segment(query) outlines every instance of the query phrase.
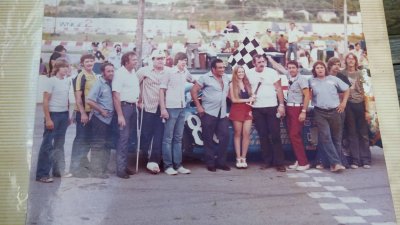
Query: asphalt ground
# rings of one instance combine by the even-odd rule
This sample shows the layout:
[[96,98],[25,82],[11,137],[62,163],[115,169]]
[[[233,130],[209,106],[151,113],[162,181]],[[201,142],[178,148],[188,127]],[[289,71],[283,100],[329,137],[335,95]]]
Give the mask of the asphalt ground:
[[[56,178],[52,184],[37,183],[34,177],[43,128],[43,112],[38,104],[36,116],[32,155],[31,178],[28,207],[27,224],[84,225],[88,224],[103,225],[115,224],[119,225],[132,224],[160,224],[164,225],[175,224],[190,225],[203,224],[255,224],[281,225],[296,224],[312,225],[317,224],[379,224],[384,225],[396,224],[393,206],[382,148],[372,147],[372,169],[349,169],[340,174],[334,174],[327,170],[318,170],[314,169],[303,172],[289,171],[285,173],[275,171],[275,169],[260,170],[261,161],[256,152],[250,158],[249,169],[234,169],[233,152],[230,156],[231,171],[218,170],[214,173],[207,171],[201,160],[186,160],[183,165],[192,170],[192,174],[172,176],[161,173],[155,176],[147,172],[143,163],[140,164],[139,172],[126,180],[118,178],[112,172],[109,179],[87,178]],[[75,126],[71,125],[67,131],[65,147],[66,164],[69,169],[72,142],[75,135]],[[116,162],[113,154],[110,164],[111,169]],[[134,162],[134,154],[131,159]]]

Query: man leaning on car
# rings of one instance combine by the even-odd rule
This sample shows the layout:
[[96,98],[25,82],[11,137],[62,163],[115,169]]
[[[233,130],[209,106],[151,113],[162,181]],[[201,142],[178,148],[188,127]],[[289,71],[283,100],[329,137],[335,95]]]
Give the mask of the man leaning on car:
[[[191,89],[191,95],[197,109],[197,111],[201,119],[202,128],[202,134],[205,150],[205,159],[208,171],[214,172],[218,169],[229,171],[230,167],[226,163],[226,156],[229,139],[228,126],[229,128],[229,121],[227,117],[227,109],[226,100],[229,88],[229,79],[224,73],[225,67],[223,61],[220,59],[216,59],[211,62],[211,71],[208,73],[200,77]],[[202,103],[200,104],[198,97],[198,93],[201,89],[202,93]],[[218,139],[218,144],[215,144],[213,138],[215,132]],[[214,157],[216,152],[217,158]]]

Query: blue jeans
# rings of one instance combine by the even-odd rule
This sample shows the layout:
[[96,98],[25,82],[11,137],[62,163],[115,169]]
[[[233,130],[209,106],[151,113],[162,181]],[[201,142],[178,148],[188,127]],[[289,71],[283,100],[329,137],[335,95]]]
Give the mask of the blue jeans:
[[297,43],[290,43],[288,47],[288,53],[287,51],[288,56],[287,54],[288,61],[291,60],[291,53],[295,54],[294,55],[294,59],[292,60],[297,60]]
[[318,129],[318,145],[323,152],[323,157],[324,155],[331,166],[337,164],[341,164],[340,155],[341,150],[342,132],[342,122],[341,115],[334,109],[328,112],[315,109],[314,112],[314,120]]
[[68,126],[68,112],[50,112],[50,117],[54,124],[54,129],[50,130],[45,127],[43,135],[43,139],[41,145],[38,157],[36,176],[36,179],[39,179],[43,177],[50,177],[50,170],[53,169],[53,175],[61,175],[61,173],[64,173],[65,168],[65,164],[64,147],[66,131]]
[[141,148],[147,153],[151,146],[151,153],[149,158],[149,162],[160,163],[161,159],[162,145],[164,126],[160,117],[160,109],[157,109],[157,113],[152,113],[144,111],[143,114],[143,124],[141,132]]
[[171,108],[167,110],[170,118],[166,122],[164,128],[164,132],[162,144],[162,153],[165,170],[170,167],[177,169],[181,166],[182,160],[182,138],[184,129],[185,117],[185,112],[183,108]]
[[[76,112],[76,135],[74,140],[73,143],[71,154],[71,158],[70,171],[72,174],[81,172],[85,172],[82,170],[88,170],[89,168],[89,161],[87,156],[90,149],[91,131],[90,125],[90,121],[84,125],[81,121],[81,114],[80,112]],[[89,112],[86,113],[89,114]]]

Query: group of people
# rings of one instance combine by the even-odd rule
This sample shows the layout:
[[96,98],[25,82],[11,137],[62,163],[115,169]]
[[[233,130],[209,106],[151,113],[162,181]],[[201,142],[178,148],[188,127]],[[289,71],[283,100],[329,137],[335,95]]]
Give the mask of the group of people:
[[320,35],[312,40],[305,46],[301,45],[300,44],[304,38],[304,33],[300,31],[294,22],[291,22],[287,31],[286,34],[280,33],[279,36],[275,35],[270,28],[267,28],[265,33],[259,36],[258,39],[265,52],[266,51],[283,53],[285,61],[292,60],[298,61],[300,66],[305,69],[312,69],[314,62],[321,61],[327,62],[332,57],[338,58],[343,62],[346,50],[353,53],[357,56],[358,62],[361,66],[368,66],[368,57],[367,55],[365,41],[362,40],[353,44],[349,43],[345,44],[343,39],[338,39],[331,34],[324,38]]
[[[138,138],[142,141],[141,148],[146,153],[151,148],[146,168],[153,173],[160,173],[159,166],[162,158],[164,165],[164,171],[168,174],[173,175],[178,173],[187,174],[192,172],[182,166],[182,154],[181,147],[184,124],[185,92],[185,83],[194,81],[186,68],[187,56],[184,52],[175,55],[175,66],[171,68],[164,66],[165,55],[163,50],[155,50],[151,56],[153,62],[152,66],[143,67],[136,71],[138,60],[135,52],[126,52],[121,59],[121,67],[115,71],[114,65],[108,62],[104,62],[101,67],[101,77],[96,76],[93,70],[95,56],[91,54],[82,55],[80,61],[82,68],[81,72],[72,80],[68,79],[69,63],[63,58],[54,59],[51,76],[46,82],[43,95],[43,107],[45,118],[45,126],[42,143],[39,152],[36,176],[37,181],[48,183],[53,181],[53,177],[73,177],[85,178],[90,176],[100,178],[107,178],[107,166],[110,156],[110,150],[113,124],[117,124],[117,160],[116,176],[126,179],[135,173],[128,167],[127,156],[132,133],[139,125],[140,131]],[[66,129],[73,119],[76,124],[76,134],[72,148],[70,170],[66,173],[64,147]],[[68,112],[69,106],[68,99],[71,82],[74,89],[76,105],[73,114]],[[90,161],[88,156],[90,151]]]
[[[136,70],[138,62],[135,52],[131,51],[123,54],[118,66],[108,62],[101,63],[101,77],[96,76],[92,69],[96,59],[94,54],[83,54],[80,60],[82,69],[73,80],[68,78],[69,64],[67,58],[60,53],[50,61],[50,76],[45,85],[43,96],[43,106],[45,126],[42,142],[39,153],[36,180],[45,183],[53,182],[53,177],[90,177],[107,178],[107,165],[110,159],[111,137],[116,136],[116,176],[126,179],[135,173],[129,168],[127,160],[131,138],[137,129],[138,148],[149,154],[146,169],[155,174],[161,172],[160,164],[163,160],[164,172],[171,175],[192,173],[182,165],[182,139],[185,121],[185,83],[192,82],[191,95],[201,120],[202,136],[204,143],[206,165],[208,170],[213,172],[219,169],[229,171],[230,167],[226,161],[229,138],[228,128],[231,120],[234,128],[234,143],[237,168],[248,168],[246,160],[250,137],[250,131],[253,121],[260,139],[260,147],[263,154],[263,168],[275,167],[277,171],[285,172],[287,168],[300,171],[310,169],[310,164],[306,156],[302,139],[302,131],[310,100],[314,108],[314,121],[318,128],[318,168],[328,167],[334,172],[339,172],[347,167],[356,168],[360,167],[369,168],[371,163],[368,134],[368,102],[364,95],[362,74],[358,69],[358,58],[353,52],[345,56],[345,69],[341,70],[340,60],[335,57],[330,58],[326,64],[322,61],[317,61],[312,68],[313,78],[308,79],[300,74],[298,60],[289,60],[284,67],[269,57],[262,55],[253,55],[254,68],[247,70],[238,65],[234,67],[231,82],[225,72],[225,63],[220,59],[214,59],[211,63],[211,70],[195,81],[187,69],[188,55],[179,51],[174,58],[174,67],[165,67],[166,52],[156,49],[151,54],[152,64]],[[294,164],[286,167],[280,134],[280,121],[286,116],[290,140],[297,160]],[[67,128],[74,120],[76,124],[76,134],[72,148],[69,172],[65,169],[64,141]],[[289,82],[287,101],[285,103],[280,78],[277,71],[287,75]],[[348,140],[351,153],[350,163],[343,153],[341,141],[344,137]],[[76,105],[73,113],[69,112],[69,89],[73,85]],[[230,113],[227,112],[227,97],[232,103]],[[266,67],[268,60],[274,68]],[[201,102],[198,95],[202,91]],[[214,133],[218,140],[216,144],[214,137]]]
[[[228,131],[228,118],[233,121],[234,135],[234,144],[236,155],[236,168],[247,168],[246,156],[249,144],[251,126],[253,122],[260,138],[260,147],[263,154],[263,168],[275,167],[277,171],[283,172],[287,171],[280,135],[280,120],[286,116],[289,136],[297,161],[287,168],[299,171],[308,170],[311,166],[306,156],[302,136],[302,131],[310,100],[314,108],[314,121],[318,129],[318,145],[317,168],[329,167],[332,172],[339,172],[349,167],[355,169],[359,167],[370,168],[371,164],[371,155],[369,147],[368,130],[369,115],[368,110],[368,101],[364,94],[362,73],[358,68],[357,55],[350,53],[345,56],[345,69],[340,71],[341,65],[339,59],[334,57],[329,59],[327,65],[322,61],[317,61],[312,68],[313,78],[309,79],[299,73],[299,65],[297,61],[287,61],[287,68],[275,62],[272,58],[268,57],[274,68],[287,75],[289,82],[287,101],[285,103],[279,76],[276,70],[266,67],[266,58],[262,55],[253,55],[253,61],[254,68],[246,71],[242,66],[234,66],[231,83],[224,73],[224,63],[218,59],[213,61],[210,72],[204,75],[196,82],[191,91],[202,125],[206,164],[209,171],[224,170],[231,170],[226,161],[226,151],[229,138]],[[349,143],[350,154],[348,158],[343,154],[342,143],[344,137]],[[229,117],[226,112],[226,97],[231,98],[232,104]],[[203,92],[201,104],[197,95],[200,90]],[[218,140],[217,145],[213,138],[214,133]]]

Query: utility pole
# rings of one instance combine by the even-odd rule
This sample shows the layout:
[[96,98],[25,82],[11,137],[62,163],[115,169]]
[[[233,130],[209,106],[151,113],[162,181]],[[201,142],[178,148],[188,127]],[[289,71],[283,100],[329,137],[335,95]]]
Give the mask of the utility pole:
[[241,7],[241,13],[242,27],[244,27],[244,10],[245,2],[248,0],[240,0],[241,4],[242,2]]
[[56,29],[57,25],[58,8],[59,3],[58,0],[55,0],[55,12],[54,19],[54,23],[53,34],[52,32],[51,36],[59,36],[59,34],[58,34]]
[[347,27],[347,0],[344,0],[344,8],[343,6],[344,10],[344,36],[345,54],[347,54],[348,50],[348,44]]
[[142,66],[142,46],[143,40],[144,20],[144,12],[145,0],[139,0],[138,3],[138,14],[137,18],[136,35],[136,45],[135,43],[136,49],[136,53],[138,61],[138,68]]

